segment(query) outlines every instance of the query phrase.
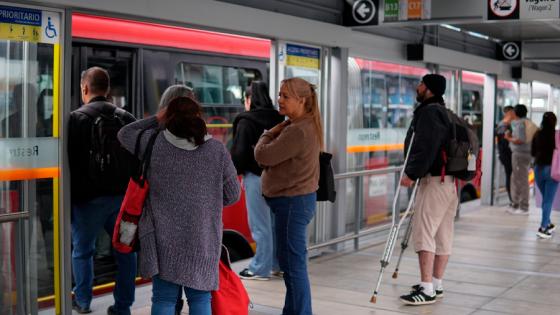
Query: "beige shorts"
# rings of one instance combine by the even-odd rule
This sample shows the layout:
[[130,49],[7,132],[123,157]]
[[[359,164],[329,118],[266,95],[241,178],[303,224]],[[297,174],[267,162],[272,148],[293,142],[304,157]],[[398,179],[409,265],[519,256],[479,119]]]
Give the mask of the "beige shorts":
[[442,184],[440,176],[428,176],[421,179],[419,185],[414,206],[414,214],[412,222],[412,238],[414,246],[415,252],[424,251],[432,252],[438,255],[450,255],[452,246],[454,229],[454,218],[456,214],[458,199],[453,177],[447,176]]

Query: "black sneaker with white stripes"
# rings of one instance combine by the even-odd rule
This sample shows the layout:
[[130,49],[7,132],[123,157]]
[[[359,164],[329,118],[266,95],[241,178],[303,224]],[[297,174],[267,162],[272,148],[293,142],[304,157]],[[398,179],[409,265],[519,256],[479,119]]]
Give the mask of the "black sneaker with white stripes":
[[556,225],[552,223],[550,223],[547,228],[548,231],[552,233],[553,232],[556,230]]
[[[442,298],[443,296],[443,289],[441,290],[435,289],[435,294],[437,298]],[[412,286],[412,290],[419,290],[420,286],[421,288],[420,284],[417,284]]]
[[413,289],[410,293],[411,294],[401,296],[400,299],[404,304],[411,305],[423,305],[432,304],[436,302],[436,295],[430,296],[424,293],[424,288],[420,286],[418,287]]

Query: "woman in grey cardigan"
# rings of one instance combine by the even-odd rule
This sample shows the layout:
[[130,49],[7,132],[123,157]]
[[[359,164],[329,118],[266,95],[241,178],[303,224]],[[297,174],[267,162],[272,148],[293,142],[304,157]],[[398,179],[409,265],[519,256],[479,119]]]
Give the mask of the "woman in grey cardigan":
[[184,287],[191,314],[211,315],[210,291],[218,289],[218,264],[221,251],[222,229],[222,208],[237,201],[240,194],[240,188],[230,156],[223,144],[207,135],[206,125],[201,117],[201,106],[190,97],[177,97],[158,112],[157,116],[141,120],[122,128],[118,136],[123,146],[132,153],[140,130],[149,129],[141,135],[140,150],[141,157],[151,135],[156,132],[155,125],[164,130],[158,134],[154,144],[150,167],[147,177],[149,185],[149,193],[139,225],[140,249],[139,253],[140,275],[153,279],[152,315],[173,314],[180,290]]

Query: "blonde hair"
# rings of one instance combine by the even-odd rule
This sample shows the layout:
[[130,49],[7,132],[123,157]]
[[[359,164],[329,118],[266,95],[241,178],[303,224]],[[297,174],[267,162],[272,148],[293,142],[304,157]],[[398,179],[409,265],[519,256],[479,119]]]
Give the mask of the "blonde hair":
[[300,100],[304,98],[304,115],[312,117],[314,124],[317,138],[319,141],[321,150],[324,150],[324,144],[323,131],[318,101],[315,87],[316,86],[301,78],[296,77],[283,80],[281,84],[285,86],[288,94],[293,97]]

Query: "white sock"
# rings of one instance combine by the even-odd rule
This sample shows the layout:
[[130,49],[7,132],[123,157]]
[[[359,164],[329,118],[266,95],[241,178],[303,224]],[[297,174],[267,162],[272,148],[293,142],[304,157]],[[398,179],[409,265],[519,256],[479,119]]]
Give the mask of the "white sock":
[[432,282],[421,282],[420,284],[423,289],[424,293],[429,296],[433,296],[434,295],[433,284]]
[[442,279],[440,279],[433,277],[433,283],[435,290],[443,290]]

